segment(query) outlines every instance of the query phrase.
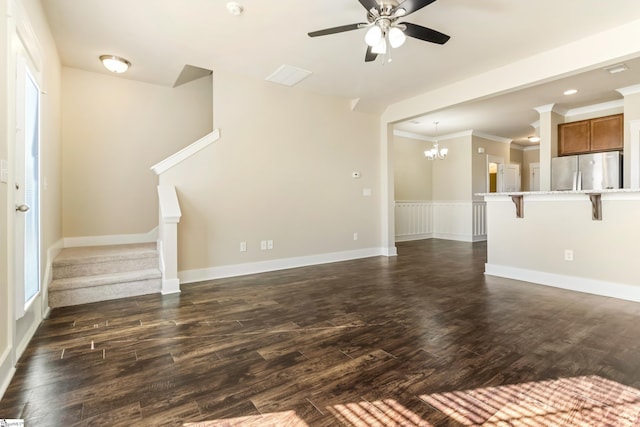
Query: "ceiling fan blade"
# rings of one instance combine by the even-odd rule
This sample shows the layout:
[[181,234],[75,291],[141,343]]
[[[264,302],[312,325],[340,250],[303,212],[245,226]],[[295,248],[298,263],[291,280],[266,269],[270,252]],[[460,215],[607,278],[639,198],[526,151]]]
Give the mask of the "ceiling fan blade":
[[359,0],[359,1],[366,10],[369,11],[372,9],[377,9],[379,6],[376,0]]
[[390,15],[395,15],[398,10],[403,9],[405,10],[405,13],[400,16],[405,16],[410,14],[432,3],[437,0],[405,0],[394,8],[392,10]]
[[336,27],[320,30],[307,33],[310,37],[314,37],[327,35],[344,32],[354,30],[356,30],[368,25],[369,24],[363,23],[358,23]]
[[366,51],[365,58],[365,62],[371,62],[376,60],[378,54],[372,52],[372,47],[370,46],[368,46]]
[[419,25],[408,23],[401,23],[407,27],[404,32],[406,36],[416,38],[421,40],[438,44],[442,45],[446,43],[450,38],[450,36],[429,28],[424,27]]

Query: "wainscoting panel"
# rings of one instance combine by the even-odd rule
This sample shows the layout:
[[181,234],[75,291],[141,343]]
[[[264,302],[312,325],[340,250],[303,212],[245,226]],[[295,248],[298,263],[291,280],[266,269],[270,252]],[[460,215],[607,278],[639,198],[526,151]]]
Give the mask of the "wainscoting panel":
[[472,241],[472,229],[471,225],[472,219],[472,203],[465,201],[441,201],[439,202],[434,202],[434,237],[443,239],[465,241]]
[[433,203],[428,201],[398,201],[395,205],[395,227],[396,241],[404,241],[424,239],[432,237],[433,229]]
[[473,201],[473,241],[482,241],[487,239],[486,234],[486,202],[482,201]]
[[463,241],[477,241],[486,240],[486,205],[484,201],[398,201],[395,205],[395,226],[396,242],[433,238]]

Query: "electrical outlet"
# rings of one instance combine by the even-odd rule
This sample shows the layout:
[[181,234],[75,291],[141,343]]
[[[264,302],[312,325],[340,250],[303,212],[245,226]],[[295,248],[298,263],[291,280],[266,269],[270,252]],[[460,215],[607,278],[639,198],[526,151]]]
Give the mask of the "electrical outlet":
[[240,252],[246,252],[247,250],[247,243],[246,241],[242,241],[241,243],[240,241]]
[[573,250],[569,249],[565,249],[564,252],[564,260],[567,261],[573,261],[574,259],[574,254]]
[[268,250],[272,250],[274,246],[273,240],[268,240],[267,243],[267,248]]
[[266,250],[267,248],[267,242],[266,240],[262,240],[260,245],[260,249],[262,250]]

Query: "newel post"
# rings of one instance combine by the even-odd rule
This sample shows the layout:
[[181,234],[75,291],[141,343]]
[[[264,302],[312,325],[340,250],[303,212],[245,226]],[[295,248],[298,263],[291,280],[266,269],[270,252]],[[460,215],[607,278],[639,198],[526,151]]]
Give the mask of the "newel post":
[[177,262],[177,227],[181,217],[181,212],[176,192],[175,187],[171,185],[158,185],[159,207],[159,239],[160,265],[162,273],[162,294],[180,293],[180,281],[178,277]]

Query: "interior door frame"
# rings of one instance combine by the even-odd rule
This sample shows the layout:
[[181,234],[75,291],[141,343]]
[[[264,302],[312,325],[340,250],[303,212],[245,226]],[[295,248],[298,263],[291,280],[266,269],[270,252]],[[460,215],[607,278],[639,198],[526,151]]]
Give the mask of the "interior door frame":
[[[32,78],[40,90],[40,127],[44,123],[43,112],[44,99],[43,84],[43,62],[44,56],[42,47],[30,22],[28,14],[19,1],[8,0],[7,33],[6,69],[9,86],[7,93],[7,157],[9,165],[8,172],[8,189],[7,199],[8,229],[13,230],[15,225],[15,208],[17,199],[14,188],[15,179],[16,139],[16,92],[15,88],[18,59],[19,55],[24,57]],[[10,312],[6,319],[14,319],[8,326],[8,339],[11,344],[10,353],[10,358],[13,366],[25,350],[27,345],[48,309],[45,301],[46,285],[43,281],[43,270],[41,264],[37,273],[40,281],[40,290],[25,311],[25,316],[19,319],[16,318],[15,252],[14,254],[15,237],[13,231],[7,233],[7,247],[8,251],[7,274],[8,283],[13,284],[8,287],[8,302],[7,306]],[[40,190],[40,196],[38,201],[41,205],[43,184],[42,164],[39,164],[38,183]],[[40,216],[39,221],[39,240],[40,246],[38,255],[42,259],[42,220]],[[42,130],[38,139],[42,140]]]

